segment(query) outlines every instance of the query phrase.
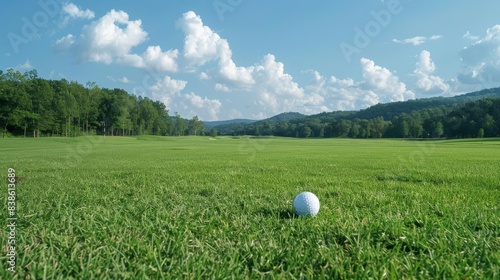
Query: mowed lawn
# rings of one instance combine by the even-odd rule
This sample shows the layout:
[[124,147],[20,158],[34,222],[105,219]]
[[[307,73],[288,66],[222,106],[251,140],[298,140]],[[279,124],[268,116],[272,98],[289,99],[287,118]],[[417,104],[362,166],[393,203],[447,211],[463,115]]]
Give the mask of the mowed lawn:
[[[1,208],[2,221],[7,222],[7,169],[15,168],[17,180],[16,274],[9,273],[6,255],[8,229],[3,227],[0,237],[2,248],[0,275],[2,279],[86,279],[281,278],[287,279],[306,278],[443,279],[500,279],[500,139],[431,141],[259,138],[158,137],[143,136],[139,137],[86,137],[75,138],[0,139],[0,170],[4,202]],[[313,191],[321,201],[320,213],[314,218],[297,217],[293,212],[292,201],[301,191]]]

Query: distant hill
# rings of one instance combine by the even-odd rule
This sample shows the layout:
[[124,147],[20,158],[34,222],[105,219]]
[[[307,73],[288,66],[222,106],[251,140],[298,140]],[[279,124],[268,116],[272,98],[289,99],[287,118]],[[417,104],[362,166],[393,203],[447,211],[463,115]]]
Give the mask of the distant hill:
[[262,121],[276,122],[279,121],[290,121],[292,120],[301,118],[306,117],[306,115],[296,112],[285,112],[287,113],[282,113],[269,118]]
[[409,114],[414,111],[418,111],[433,108],[450,108],[454,106],[464,104],[491,97],[500,97],[500,88],[492,88],[451,97],[442,97],[424,98],[413,100],[380,104],[375,105],[363,110],[355,111],[343,111],[325,112],[313,115],[306,115],[295,112],[289,112],[280,114],[263,120],[244,123],[231,121],[230,123],[216,126],[219,133],[225,135],[247,133],[255,132],[255,126],[264,127],[270,125],[283,123],[285,122],[298,124],[319,122],[322,123],[329,123],[335,120],[348,120],[363,119],[368,120],[380,117],[389,122],[393,117],[398,116],[404,113]]
[[429,108],[442,106],[449,107],[459,104],[463,104],[490,97],[500,97],[500,88],[492,88],[456,96],[452,97],[441,97],[425,98],[405,101],[380,104],[375,105],[351,115],[348,119],[353,119],[357,118],[362,119],[370,119],[378,117],[382,117],[386,120],[390,120],[395,116],[405,113],[410,113],[413,111],[421,110]]
[[257,120],[243,119],[230,119],[232,120],[216,121],[205,121],[203,122],[206,128],[213,128],[218,126],[235,124],[237,123],[246,124],[255,122]]
[[[306,115],[296,112],[285,112],[267,119],[257,121],[255,120],[232,120],[217,122],[208,122],[212,127],[208,128],[208,126],[206,123],[207,130],[213,127],[213,128],[217,129],[218,133],[222,135],[231,135],[236,131],[240,131],[245,130],[245,128],[249,126],[254,124],[258,124],[266,122],[278,122],[289,121],[306,117]],[[221,123],[217,125],[213,125],[216,123]]]

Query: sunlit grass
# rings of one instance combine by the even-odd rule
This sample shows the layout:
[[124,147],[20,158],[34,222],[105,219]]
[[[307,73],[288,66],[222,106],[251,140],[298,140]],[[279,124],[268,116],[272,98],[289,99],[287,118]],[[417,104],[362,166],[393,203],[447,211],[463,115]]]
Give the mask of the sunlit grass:
[[[313,139],[307,140],[272,138],[263,139],[190,137],[171,138],[142,136],[137,138],[0,139],[2,183],[8,167],[14,167],[20,181],[17,192],[18,213],[17,272],[10,276],[5,259],[1,263],[1,278],[64,279],[110,278],[114,279],[173,278],[319,278],[323,276],[332,278],[447,278],[494,279],[500,277],[500,208],[499,141],[457,141],[415,142],[388,140]],[[317,218],[298,218],[292,211],[293,197],[302,191],[312,191],[320,198],[321,208]],[[5,221],[8,213],[4,202],[1,212]],[[6,236],[3,230],[0,242],[6,244]]]

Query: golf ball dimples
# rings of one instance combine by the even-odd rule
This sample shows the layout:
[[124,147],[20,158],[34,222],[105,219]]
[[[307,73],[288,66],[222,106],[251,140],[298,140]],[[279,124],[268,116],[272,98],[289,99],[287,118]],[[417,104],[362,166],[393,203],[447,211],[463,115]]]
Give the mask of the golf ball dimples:
[[320,207],[320,203],[318,197],[314,194],[310,192],[302,192],[296,196],[293,203],[294,209],[297,214],[301,216],[309,215],[313,217],[316,216],[319,211]]

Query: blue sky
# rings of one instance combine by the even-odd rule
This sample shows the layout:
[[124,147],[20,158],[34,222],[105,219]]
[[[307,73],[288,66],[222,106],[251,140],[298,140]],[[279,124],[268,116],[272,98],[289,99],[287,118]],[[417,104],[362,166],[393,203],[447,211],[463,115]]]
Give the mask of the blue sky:
[[149,97],[164,102],[172,115],[177,112],[187,119],[197,115],[203,120],[220,120],[236,118],[262,119],[283,112],[295,111],[310,115],[326,111],[362,109],[375,104],[434,96],[450,96],[490,87],[500,87],[500,2],[492,0],[476,1],[385,0],[347,1],[270,1],[252,0],[168,1],[106,1],[24,0],[0,3],[0,10],[4,11],[0,20],[0,69],[14,68],[22,72],[35,68],[41,77],[49,79],[65,79],[85,84],[90,80],[105,88],[122,88],[133,94]]

